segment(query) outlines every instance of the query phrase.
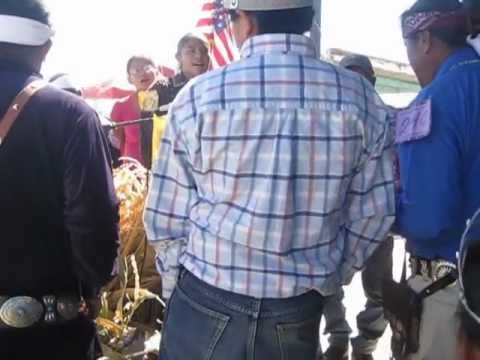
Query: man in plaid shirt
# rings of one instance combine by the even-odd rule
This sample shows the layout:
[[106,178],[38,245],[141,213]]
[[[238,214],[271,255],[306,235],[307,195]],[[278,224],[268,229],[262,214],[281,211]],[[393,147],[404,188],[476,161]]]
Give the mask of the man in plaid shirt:
[[389,145],[388,113],[370,84],[360,76],[316,59],[314,43],[304,33],[310,29],[313,17],[312,0],[227,0],[224,5],[229,11],[237,44],[241,47],[242,60],[199,77],[184,88],[171,107],[168,126],[158,161],[155,165],[145,215],[147,235],[157,252],[157,264],[163,278],[164,295],[169,301],[159,359],[314,359],[318,344],[318,330],[324,296],[334,294],[342,284],[348,283],[386,236],[394,217],[394,188],[391,149]]

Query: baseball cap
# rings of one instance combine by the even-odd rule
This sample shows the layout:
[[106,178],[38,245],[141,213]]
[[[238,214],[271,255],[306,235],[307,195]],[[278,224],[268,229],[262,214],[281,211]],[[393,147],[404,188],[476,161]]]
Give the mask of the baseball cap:
[[341,60],[339,64],[343,67],[345,68],[358,67],[363,69],[367,71],[367,72],[374,73],[373,65],[372,64],[370,60],[367,56],[355,54],[350,54],[352,55],[347,55]]
[[480,209],[476,213],[468,223],[462,238],[458,258],[458,268],[460,292],[460,296],[461,302],[468,315],[480,325],[480,314],[475,313],[472,309],[472,307],[478,308],[478,304],[469,304],[465,294],[466,292],[464,279],[465,271],[471,260],[469,257],[472,248],[480,246]]
[[224,8],[234,10],[257,11],[262,11],[281,10],[292,9],[296,8],[309,7],[313,6],[313,0],[224,0]]

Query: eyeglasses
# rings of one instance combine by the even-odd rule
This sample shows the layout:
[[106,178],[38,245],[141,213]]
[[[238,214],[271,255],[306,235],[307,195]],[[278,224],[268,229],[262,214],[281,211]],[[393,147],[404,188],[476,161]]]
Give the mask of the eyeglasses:
[[150,71],[154,70],[156,68],[151,64],[147,64],[143,66],[133,67],[130,68],[129,73],[132,76],[138,76]]
[[208,56],[208,54],[209,52],[207,47],[206,46],[196,47],[189,47],[191,46],[183,48],[181,52],[181,53],[186,56],[192,56],[198,54],[202,56]]

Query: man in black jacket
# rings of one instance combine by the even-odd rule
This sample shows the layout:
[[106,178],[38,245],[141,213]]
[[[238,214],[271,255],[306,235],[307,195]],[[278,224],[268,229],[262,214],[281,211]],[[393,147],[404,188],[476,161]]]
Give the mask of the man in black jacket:
[[[91,308],[89,314],[83,310],[82,303],[89,303],[97,296],[99,289],[110,279],[118,241],[118,204],[114,191],[107,143],[95,112],[78,97],[50,86],[43,87],[30,97],[23,108],[16,103],[19,93],[28,85],[39,80],[40,67],[51,46],[52,31],[49,22],[49,15],[39,0],[1,0],[0,5],[0,138],[0,244],[0,359],[93,359],[95,332]],[[15,120],[9,127],[13,112]]]

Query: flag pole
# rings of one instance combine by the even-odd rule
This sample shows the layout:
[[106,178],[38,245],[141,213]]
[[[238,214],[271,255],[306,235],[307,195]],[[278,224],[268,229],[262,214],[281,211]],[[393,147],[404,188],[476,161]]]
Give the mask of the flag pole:
[[321,20],[322,0],[315,0],[314,3],[315,16],[314,18],[313,25],[311,31],[311,37],[315,43],[317,51],[317,56],[320,57],[321,55]]

